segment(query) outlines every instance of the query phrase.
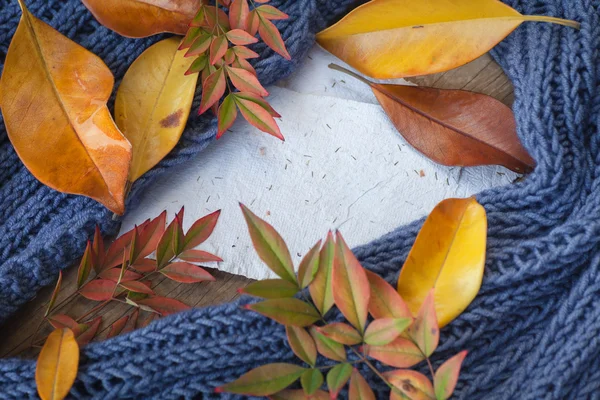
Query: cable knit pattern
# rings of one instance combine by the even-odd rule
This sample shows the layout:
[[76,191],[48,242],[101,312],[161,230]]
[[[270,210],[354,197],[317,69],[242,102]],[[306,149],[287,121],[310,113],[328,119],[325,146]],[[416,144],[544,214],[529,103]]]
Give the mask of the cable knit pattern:
[[[600,58],[600,0],[508,0],[509,4],[522,12],[575,19],[582,23],[582,31],[546,24],[526,23],[495,49],[494,54],[514,83],[516,98],[514,107],[519,135],[539,166],[524,182],[483,192],[477,198],[488,210],[489,236],[486,271],[481,291],[467,311],[442,331],[441,345],[435,361],[443,360],[462,349],[470,350],[455,394],[462,399],[600,399]],[[73,398],[122,399],[236,398],[212,393],[215,387],[236,378],[254,366],[270,362],[294,360],[281,327],[241,308],[238,303],[194,310],[162,319],[138,331],[84,348],[79,375],[71,394]],[[21,165],[2,130],[0,134],[0,255],[0,322],[56,275],[56,271],[79,257],[95,223],[100,223],[106,233],[116,232],[107,211],[92,201],[78,197],[61,195],[39,184]],[[125,39],[98,26],[78,0],[29,0],[32,12],[102,57],[119,79],[138,54],[157,38],[136,41]],[[295,61],[287,62],[260,46],[266,57],[256,64],[261,80],[268,84],[291,72],[313,42],[313,33],[344,12],[351,0],[272,0],[292,17],[279,25]],[[354,251],[364,266],[394,281],[423,221],[416,221]],[[133,196],[162,171],[198,153],[214,138],[214,120],[192,117],[179,147],[135,186]],[[35,398],[34,362],[19,360],[0,361],[0,399]],[[0,0],[0,53],[4,55],[20,14],[13,1]],[[386,390],[375,377],[365,372],[377,391],[377,399],[387,398]]]

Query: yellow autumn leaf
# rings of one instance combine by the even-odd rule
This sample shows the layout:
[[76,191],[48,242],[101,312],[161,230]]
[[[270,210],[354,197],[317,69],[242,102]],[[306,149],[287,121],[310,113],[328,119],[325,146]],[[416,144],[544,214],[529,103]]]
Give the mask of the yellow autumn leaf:
[[62,192],[88,196],[102,203],[113,212],[120,214],[124,212],[125,187],[131,154],[131,146],[116,127],[106,105],[113,89],[114,79],[110,70],[100,58],[58,32],[50,26],[32,15],[27,9],[23,1],[19,0],[22,11],[22,16],[8,50],[0,84],[2,113],[9,138],[21,160],[33,175],[44,184]]
[[156,43],[141,54],[134,62],[125,75],[118,91],[115,103],[115,117],[117,125],[133,146],[133,157],[128,181],[133,182],[163,159],[175,146],[179,140],[187,122],[195,92],[198,74],[184,75],[195,58],[184,58],[185,51],[178,51],[180,40],[174,37]]
[[435,307],[439,325],[442,328],[463,312],[476,296],[481,286],[484,269],[487,233],[487,220],[484,208],[473,198],[466,199],[448,199],[439,203],[429,215],[420,231],[401,271],[398,282],[398,291],[407,304],[411,312],[416,315],[431,289],[435,287]]
[[579,28],[579,23],[545,16],[525,16],[497,0],[374,0],[357,8],[336,24],[316,35],[318,43],[333,54],[364,74],[374,78],[385,79],[430,74],[445,71],[467,63],[487,52],[525,21],[538,21],[551,22]]
[[69,392],[75,380],[77,374],[79,361],[79,347],[72,331],[67,328],[54,330],[48,337],[39,355],[35,375],[38,393],[42,400],[61,400],[65,398]]

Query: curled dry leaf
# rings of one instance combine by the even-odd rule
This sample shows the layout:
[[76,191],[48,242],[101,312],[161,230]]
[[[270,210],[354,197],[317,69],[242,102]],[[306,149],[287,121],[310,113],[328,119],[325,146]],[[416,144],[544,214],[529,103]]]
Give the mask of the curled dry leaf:
[[448,166],[502,165],[511,170],[520,173],[530,172],[535,166],[535,162],[523,147],[517,135],[515,119],[510,108],[490,96],[461,90],[448,90],[400,85],[374,83],[332,63],[331,68],[347,73],[369,85],[389,118],[404,138],[416,149],[437,163]]
[[124,36],[137,38],[150,36],[158,33],[167,32],[183,35],[187,32],[189,24],[193,19],[200,6],[200,1],[180,0],[81,0],[99,22],[110,29]]
[[35,375],[38,393],[42,400],[61,400],[65,398],[69,392],[75,380],[77,373],[79,361],[79,347],[71,330],[66,328],[56,330],[49,335],[39,355]]
[[487,52],[525,21],[540,21],[551,22],[579,28],[578,22],[543,16],[524,16],[510,7],[497,0],[482,0],[475,2],[468,0],[421,0],[417,2],[410,0],[374,0],[357,8],[335,25],[319,33],[316,38],[320,45],[361,72],[374,78],[387,79],[429,74],[448,70],[467,63]]
[[9,47],[0,84],[1,97],[0,102],[8,136],[20,158],[33,175],[43,183],[61,192],[84,195],[95,199],[117,214],[124,213],[125,186],[131,155],[131,146],[119,131],[112,119],[106,105],[112,91],[114,80],[111,72],[101,59],[67,38],[29,13],[24,3],[20,0],[23,15]]
[[183,75],[191,65],[192,60],[184,57],[184,52],[177,50],[180,42],[178,38],[170,38],[152,45],[137,58],[126,73],[119,88],[115,103],[115,118],[117,125],[133,146],[133,154],[128,181],[133,182],[163,159],[177,144],[185,127],[190,112],[198,78],[198,74]]
[[401,271],[398,282],[398,291],[414,315],[418,312],[432,288],[435,288],[435,308],[440,328],[446,325],[463,312],[476,296],[481,286],[484,271],[487,231],[487,220],[484,208],[473,198],[466,199],[447,199],[439,203],[429,215],[420,231]]

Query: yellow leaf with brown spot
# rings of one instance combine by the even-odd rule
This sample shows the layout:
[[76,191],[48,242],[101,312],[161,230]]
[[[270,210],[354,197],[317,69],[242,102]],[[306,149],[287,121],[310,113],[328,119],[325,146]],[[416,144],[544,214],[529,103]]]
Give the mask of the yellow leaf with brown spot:
[[163,159],[177,144],[185,127],[190,112],[199,74],[184,75],[194,60],[184,57],[186,51],[178,51],[180,40],[176,37],[157,42],[140,55],[131,66],[125,75],[118,91],[115,104],[115,118],[118,126],[133,146],[133,157],[128,181],[133,182]]
[[434,301],[439,327],[445,326],[464,311],[476,296],[481,286],[484,269],[487,233],[487,220],[484,208],[473,198],[466,199],[447,199],[438,204],[428,217],[419,233],[402,269],[398,281],[398,292],[407,304],[413,315],[417,315],[421,306],[432,288],[435,288]]
[[38,393],[42,400],[61,400],[65,398],[69,392],[75,380],[77,374],[79,361],[79,347],[72,331],[68,328],[54,330],[48,337],[39,355],[37,363],[35,376]]
[[20,22],[11,42],[4,66],[0,88],[2,95],[0,103],[8,136],[21,160],[33,175],[44,184],[62,192],[88,196],[102,203],[113,212],[120,214],[124,212],[124,191],[131,155],[131,146],[119,131],[111,117],[106,104],[112,91],[114,80],[112,73],[100,58],[72,41],[29,13],[23,2],[19,0],[23,12]]
[[466,64],[487,52],[525,21],[538,21],[551,22],[578,28],[580,23],[544,16],[525,16],[497,0],[373,0],[357,8],[336,24],[318,34],[317,39],[320,45],[361,72],[373,78],[384,79],[430,74],[445,71]]

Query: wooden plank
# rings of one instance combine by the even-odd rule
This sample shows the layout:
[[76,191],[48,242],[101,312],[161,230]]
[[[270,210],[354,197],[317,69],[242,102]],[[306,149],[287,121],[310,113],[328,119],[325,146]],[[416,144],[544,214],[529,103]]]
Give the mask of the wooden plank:
[[434,87],[440,89],[459,89],[471,91],[488,95],[494,97],[508,106],[511,107],[514,101],[514,89],[512,83],[502,69],[493,59],[489,54],[485,54],[477,59],[461,67],[441,73],[430,75],[416,77],[406,78],[407,81],[414,83],[420,86]]
[[[155,275],[152,279],[152,288],[158,295],[176,298],[192,307],[203,307],[230,302],[239,296],[237,290],[248,285],[252,280],[210,268],[206,268],[216,278],[216,282],[204,282],[192,284],[183,284],[172,281],[159,274]],[[31,347],[32,338],[44,314],[53,289],[50,287],[42,289],[36,298],[27,304],[4,324],[2,339],[0,343],[0,358],[16,356],[29,358],[37,356],[40,347]],[[52,314],[65,314],[76,319],[83,316],[99,304],[74,294],[76,290],[77,266],[64,270],[62,289],[57,299],[56,307]],[[96,340],[105,338],[112,324],[124,315],[131,314],[133,307],[119,302],[112,302],[102,309],[87,316],[84,321],[90,320],[99,315],[103,317]],[[52,328],[47,322],[43,322],[34,339],[34,344],[41,345],[45,337],[51,332]],[[149,317],[152,313],[141,311],[138,324]]]

